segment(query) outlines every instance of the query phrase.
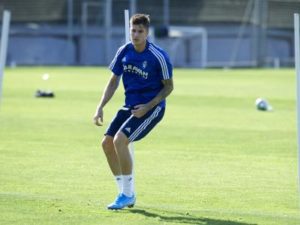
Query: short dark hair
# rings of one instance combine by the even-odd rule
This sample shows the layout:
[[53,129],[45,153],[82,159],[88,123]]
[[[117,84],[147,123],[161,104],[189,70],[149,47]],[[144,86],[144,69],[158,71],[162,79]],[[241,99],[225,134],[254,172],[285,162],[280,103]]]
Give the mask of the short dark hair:
[[130,23],[134,25],[140,25],[140,24],[142,25],[148,30],[150,26],[150,16],[146,14],[136,14],[132,16],[130,20]]

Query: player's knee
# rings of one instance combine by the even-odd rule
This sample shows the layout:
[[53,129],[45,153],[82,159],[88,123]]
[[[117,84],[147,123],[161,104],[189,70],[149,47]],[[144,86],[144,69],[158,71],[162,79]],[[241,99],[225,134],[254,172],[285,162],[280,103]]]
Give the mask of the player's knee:
[[121,132],[118,132],[115,136],[113,140],[113,142],[114,146],[118,149],[119,148],[121,148],[127,145],[128,145],[128,140],[126,136]]
[[104,151],[105,152],[110,152],[112,148],[113,149],[114,147],[113,142],[113,138],[111,137],[109,137],[105,136],[102,141],[102,148]]

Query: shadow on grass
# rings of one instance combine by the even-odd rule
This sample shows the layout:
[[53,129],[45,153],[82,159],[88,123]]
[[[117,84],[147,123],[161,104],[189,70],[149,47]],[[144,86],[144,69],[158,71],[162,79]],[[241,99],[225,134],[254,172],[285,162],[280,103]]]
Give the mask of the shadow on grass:
[[182,224],[186,224],[205,225],[255,225],[257,224],[252,224],[227,220],[223,220],[213,219],[201,217],[197,217],[193,215],[176,213],[177,215],[172,216],[162,215],[166,213],[161,213],[161,214],[148,211],[140,209],[133,209],[128,211],[132,212],[131,213],[143,215],[143,216],[148,217],[154,218],[160,220],[164,222],[170,222]]

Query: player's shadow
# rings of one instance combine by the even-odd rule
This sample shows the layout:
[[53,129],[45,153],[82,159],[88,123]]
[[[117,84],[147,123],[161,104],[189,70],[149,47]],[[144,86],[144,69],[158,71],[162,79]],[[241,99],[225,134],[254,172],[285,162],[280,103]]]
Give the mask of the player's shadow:
[[[198,217],[193,215],[187,214],[179,214],[172,216],[162,215],[165,213],[160,214],[140,209],[133,209],[128,211],[132,212],[131,213],[143,215],[143,216],[148,217],[155,218],[156,220],[160,220],[163,222],[169,222],[185,224],[204,225],[202,224],[209,225],[255,225],[257,224],[252,224],[227,220],[221,220],[208,218],[202,217]],[[166,214],[168,213],[167,211]]]

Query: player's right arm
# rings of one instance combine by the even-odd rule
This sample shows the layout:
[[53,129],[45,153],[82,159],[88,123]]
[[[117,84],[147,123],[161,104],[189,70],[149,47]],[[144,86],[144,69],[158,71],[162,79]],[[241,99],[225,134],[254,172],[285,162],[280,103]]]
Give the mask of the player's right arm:
[[117,76],[114,74],[113,73],[110,79],[105,88],[100,101],[96,109],[96,111],[93,118],[94,124],[98,126],[102,126],[103,120],[103,109],[106,104],[107,104],[114,94],[116,90],[118,87],[120,79],[120,76]]

